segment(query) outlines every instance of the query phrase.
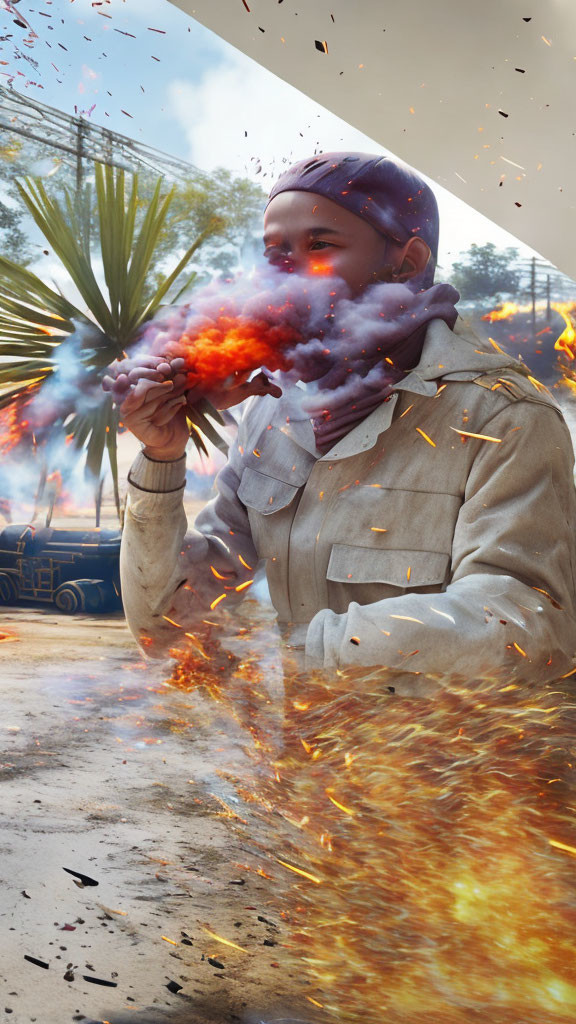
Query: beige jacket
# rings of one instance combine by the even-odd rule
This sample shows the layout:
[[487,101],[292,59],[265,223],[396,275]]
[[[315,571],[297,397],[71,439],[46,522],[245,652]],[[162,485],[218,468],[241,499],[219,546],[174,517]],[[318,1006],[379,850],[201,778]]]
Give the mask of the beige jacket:
[[572,441],[560,411],[546,389],[522,373],[518,363],[484,344],[460,318],[453,332],[440,319],[430,322],[420,363],[398,386],[394,394],[322,457],[316,450],[311,422],[299,408],[300,388],[294,388],[280,399],[256,398],[248,405],[227,463],[217,479],[217,495],[198,516],[191,532],[182,506],[186,462],[154,463],[140,454],[132,467],[121,555],[122,590],[127,619],[135,636],[151,638],[150,654],[159,656],[174,642],[174,629],[163,618],[164,614],[190,629],[222,593],[221,606],[230,608],[251,589],[236,590],[253,577],[259,561],[265,562],[271,597],[288,644],[305,651],[306,668],[379,664],[402,671],[473,676],[496,672],[539,680],[553,679],[571,670],[576,649],[576,515]]

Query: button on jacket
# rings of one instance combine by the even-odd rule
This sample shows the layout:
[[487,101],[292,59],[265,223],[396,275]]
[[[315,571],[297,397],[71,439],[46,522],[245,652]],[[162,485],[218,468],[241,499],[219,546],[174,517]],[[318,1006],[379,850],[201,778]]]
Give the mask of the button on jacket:
[[151,655],[164,654],[175,638],[163,615],[188,628],[205,616],[214,600],[229,608],[244,597],[258,564],[264,561],[271,597],[286,644],[305,653],[305,667],[385,666],[404,672],[475,676],[502,672],[536,680],[553,679],[571,670],[576,649],[576,501],[571,438],[559,408],[547,390],[517,362],[484,342],[459,318],[453,332],[441,319],[430,322],[420,362],[388,399],[322,456],[317,450],[311,423],[301,408],[302,388],[294,386],[279,399],[257,397],[248,403],[226,465],[217,478],[217,493],[189,531],[183,507],[185,460],[159,464],[140,454],[132,467],[121,555],[123,597],[128,622],[136,638],[149,637]]

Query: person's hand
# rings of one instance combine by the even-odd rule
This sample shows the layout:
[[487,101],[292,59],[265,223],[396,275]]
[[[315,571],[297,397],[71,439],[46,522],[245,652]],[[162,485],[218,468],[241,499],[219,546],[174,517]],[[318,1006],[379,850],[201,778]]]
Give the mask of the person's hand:
[[200,386],[190,387],[183,357],[169,358],[162,356],[144,356],[137,359],[126,359],[113,363],[103,381],[103,389],[111,393],[114,401],[119,407],[125,425],[145,446],[147,455],[162,461],[175,460],[184,454],[189,435],[186,412],[202,399],[206,399],[217,409],[227,409],[244,401],[250,396],[270,394],[274,397],[281,397],[282,390],[261,371],[252,381],[248,380],[249,372],[235,374],[226,381],[209,390]]
[[187,403],[182,382],[177,385],[172,380],[156,381],[142,378],[129,392],[120,406],[120,414],[125,425],[145,446],[145,453],[161,461],[171,461],[180,458],[185,452],[190,433],[186,413]]
[[237,374],[232,378],[211,390],[203,389],[199,386],[189,389],[186,394],[188,403],[191,407],[199,400],[203,398],[207,400],[218,410],[224,410],[241,403],[251,396],[258,396],[271,395],[278,398],[283,394],[281,388],[262,371],[249,382],[249,373]]
[[187,377],[184,371],[185,361],[182,357],[172,359],[161,356],[149,355],[136,358],[127,358],[113,362],[108,368],[108,374],[103,377],[102,383],[103,391],[110,392],[116,405],[121,406],[128,394],[137,385],[140,380],[148,380],[161,383],[171,379],[176,385],[186,382]]
[[145,446],[145,453],[161,461],[177,460],[184,454],[189,436],[189,429],[186,418],[186,401],[185,394],[187,375],[183,371],[186,362],[182,358],[168,359],[163,356],[142,356],[134,359],[117,360],[108,368],[109,372],[103,379],[102,385],[104,390],[110,392],[115,403],[119,408],[124,424]]

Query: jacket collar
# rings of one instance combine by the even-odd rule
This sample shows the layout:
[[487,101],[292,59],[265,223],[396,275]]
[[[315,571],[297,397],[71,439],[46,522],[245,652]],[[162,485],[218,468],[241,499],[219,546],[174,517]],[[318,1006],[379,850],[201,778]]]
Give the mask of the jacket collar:
[[395,390],[407,390],[422,394],[434,394],[437,387],[422,387],[422,383],[435,381],[439,378],[449,378],[453,374],[469,374],[469,379],[497,369],[502,370],[507,367],[521,368],[521,364],[515,359],[480,338],[466,321],[459,316],[452,331],[443,320],[436,319],[429,322],[419,363],[399,384],[395,385]]
[[[394,386],[394,391],[403,390],[432,398],[437,392],[437,382],[439,378],[471,380],[487,372],[513,367],[519,370],[521,363],[480,339],[467,322],[459,317],[452,331],[442,319],[432,320],[428,326],[419,363],[403,380]],[[275,417],[275,425],[286,435],[320,461],[327,462],[349,457],[372,448],[380,435],[390,426],[398,396],[394,393],[367,417],[354,427],[323,456],[317,450],[311,421],[302,409],[301,400],[305,385],[300,384],[286,390]]]

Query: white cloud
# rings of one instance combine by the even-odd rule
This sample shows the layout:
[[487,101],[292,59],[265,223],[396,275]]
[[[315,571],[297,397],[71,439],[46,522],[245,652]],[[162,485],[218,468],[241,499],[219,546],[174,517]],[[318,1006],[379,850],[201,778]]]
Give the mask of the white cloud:
[[[170,83],[169,96],[173,110],[188,139],[190,161],[206,171],[221,165],[266,185],[274,180],[287,164],[312,154],[317,146],[325,151],[347,149],[385,153],[383,148],[299,91],[233,48],[222,45],[222,61],[209,69],[199,81],[175,80]],[[262,168],[261,173],[254,173],[258,162]]]
[[[389,155],[386,149],[236,49],[218,40],[222,60],[216,63],[196,81],[181,79],[170,81],[168,92],[172,111],[187,139],[189,161],[205,171],[222,165],[237,174],[249,177],[268,190],[285,167],[298,160],[313,154],[316,149],[326,151],[352,150]],[[431,185],[439,201],[441,230],[439,263],[447,269],[458,254],[475,242],[481,245],[492,240],[498,247],[517,246],[523,257],[533,255],[531,249],[430,179],[425,179]]]

